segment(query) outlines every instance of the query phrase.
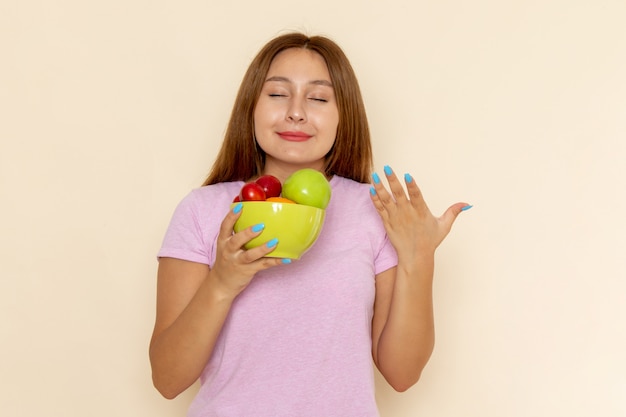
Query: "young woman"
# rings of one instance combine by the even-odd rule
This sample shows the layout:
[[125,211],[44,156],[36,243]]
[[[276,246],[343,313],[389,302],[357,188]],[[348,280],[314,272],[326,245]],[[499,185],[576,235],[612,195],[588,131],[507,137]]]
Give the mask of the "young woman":
[[[450,230],[457,215],[470,205],[455,203],[438,219],[430,213],[414,180],[408,174],[403,176],[407,193],[390,166],[384,169],[389,191],[382,184],[378,174],[371,175],[372,160],[369,131],[359,87],[351,65],[340,48],[329,39],[295,33],[274,38],[255,57],[243,79],[220,152],[204,185],[193,191],[177,206],[159,254],[156,322],[150,348],[154,384],[165,397],[172,399],[199,379],[202,385],[189,410],[189,416],[378,416],[374,393],[373,363],[396,390],[404,391],[415,383],[432,352],[434,340],[432,297],[434,252]],[[313,247],[298,261],[265,257],[281,243],[266,235],[267,244],[247,251],[242,245],[263,232],[262,225],[233,234],[233,226],[241,212],[241,204],[230,210],[232,200],[244,183],[268,173],[284,181],[292,172],[309,167],[326,174],[333,191],[321,234]]]

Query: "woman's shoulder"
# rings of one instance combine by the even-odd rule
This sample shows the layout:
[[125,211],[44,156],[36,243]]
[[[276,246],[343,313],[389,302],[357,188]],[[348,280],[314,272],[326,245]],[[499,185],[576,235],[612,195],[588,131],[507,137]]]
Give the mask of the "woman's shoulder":
[[239,193],[242,183],[240,182],[225,182],[216,184],[198,187],[191,190],[183,198],[178,205],[178,210],[185,212],[199,213],[214,212],[222,210],[227,211],[234,199]]
[[202,186],[194,189],[189,193],[189,197],[193,199],[199,203],[210,204],[212,205],[218,202],[224,201],[231,202],[239,193],[243,182],[237,181],[226,182]]

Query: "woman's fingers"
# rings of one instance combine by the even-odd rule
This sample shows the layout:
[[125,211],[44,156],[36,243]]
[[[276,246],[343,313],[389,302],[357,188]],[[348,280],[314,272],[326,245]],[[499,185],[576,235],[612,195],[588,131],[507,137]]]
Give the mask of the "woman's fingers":
[[[252,263],[274,251],[278,243],[278,239],[268,236],[266,242],[253,248],[247,250],[242,248],[240,256],[241,261],[245,263]],[[252,239],[262,234],[262,227],[254,228],[261,225],[257,225],[251,227],[236,234],[236,237],[242,237],[243,242],[241,243],[240,248],[246,243]]]
[[413,197],[422,202],[421,193],[415,182],[409,174],[404,174],[404,179],[408,192],[408,196],[398,177],[389,166],[385,166],[384,171],[389,187],[389,192],[381,182],[380,177],[377,173],[372,174],[373,186],[371,190],[371,194],[375,205],[379,211],[387,211],[392,215],[399,205],[403,205],[410,201],[413,205]]
[[390,166],[386,165],[384,168],[384,172],[386,176],[389,187],[394,198],[395,202],[400,203],[404,201],[408,200],[407,196],[401,183],[396,175],[393,171]]
[[451,229],[453,224],[460,213],[469,209],[473,207],[464,202],[460,202],[454,204],[449,207],[439,219],[443,223],[443,227],[447,234]]
[[252,226],[242,230],[237,233],[233,233],[233,228],[243,209],[243,205],[239,202],[225,217],[221,225],[220,230],[219,238],[223,243],[223,248],[226,252],[226,257],[244,264],[249,264],[258,261],[260,261],[258,266],[262,269],[276,265],[290,263],[290,261],[277,258],[264,258],[270,253],[275,250],[279,243],[278,239],[269,235],[267,241],[263,244],[251,249],[245,250],[244,245],[251,240],[259,236],[263,233],[265,226],[261,223]]
[[437,218],[431,213],[418,186],[410,174],[404,174],[404,180],[406,192],[397,176],[389,166],[385,166],[384,170],[389,186],[389,192],[383,185],[378,174],[374,173],[372,177],[373,181],[371,192],[371,198],[383,221],[392,242],[402,243],[420,241],[424,244],[436,247],[450,231],[455,220],[461,212],[472,207],[464,203],[457,203],[449,207],[441,217]]
[[233,233],[233,228],[243,209],[243,203],[238,203],[233,208],[225,217],[221,224],[220,231],[218,238],[221,242],[229,258],[233,257],[241,252],[244,244],[258,235],[263,231],[264,225],[260,224],[254,225],[237,233]]
[[218,237],[220,239],[226,239],[230,238],[233,234],[233,229],[236,222],[239,217],[243,207],[243,203],[237,203],[228,213],[223,220],[220,226],[220,231]]
[[404,176],[406,186],[409,197],[409,199],[414,206],[416,202],[417,203],[425,204],[424,198],[420,189],[416,182],[411,175],[407,173]]

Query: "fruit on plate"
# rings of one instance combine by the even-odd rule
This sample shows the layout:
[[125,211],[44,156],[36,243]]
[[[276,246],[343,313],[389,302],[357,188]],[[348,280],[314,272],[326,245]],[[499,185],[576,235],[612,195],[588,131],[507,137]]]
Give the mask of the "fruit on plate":
[[266,198],[280,197],[281,193],[282,187],[280,180],[274,176],[270,175],[263,175],[258,178],[255,182],[256,184],[260,185],[264,192],[265,192]]
[[307,205],[323,209],[327,208],[331,195],[331,187],[324,174],[314,169],[306,168],[297,171],[290,175],[285,181],[282,187],[282,196],[299,204]]
[[313,169],[305,168],[292,173],[286,180],[284,184],[281,184],[279,179],[271,175],[264,175],[259,177],[256,181],[245,183],[240,190],[240,193],[234,198],[233,202],[261,201],[265,201],[306,205],[322,209],[326,208],[330,200],[331,194],[331,186],[323,173]]
[[250,182],[243,185],[240,191],[239,197],[241,201],[262,201],[266,200],[266,196],[264,191],[262,187],[258,184],[254,182]]

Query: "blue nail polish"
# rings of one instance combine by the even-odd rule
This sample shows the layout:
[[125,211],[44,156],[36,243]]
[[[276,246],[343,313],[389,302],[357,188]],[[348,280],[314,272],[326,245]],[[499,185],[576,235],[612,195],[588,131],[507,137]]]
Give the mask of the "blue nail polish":
[[375,184],[379,184],[380,183],[380,179],[377,173],[373,173],[372,177]]
[[391,175],[393,172],[390,166],[386,165],[384,167],[384,171],[387,176]]
[[233,213],[237,214],[238,213],[242,210],[242,204],[241,202],[237,204],[236,204],[234,208],[233,209]]
[[269,241],[268,240],[267,244],[266,244],[268,248],[271,248],[277,245],[278,243],[278,239],[276,238],[274,238]]
[[470,205],[466,205],[468,206],[464,206],[461,210],[461,211],[465,211],[470,209],[474,206]]
[[259,232],[264,229],[265,225],[262,223],[258,224],[257,224],[252,227],[252,231],[255,232]]
[[289,264],[293,261],[292,260],[288,258],[284,258],[283,260],[282,258],[282,263],[285,264]]
[[406,173],[404,176],[405,182],[407,183],[411,183],[413,180],[412,176],[410,174]]
[[372,196],[376,195],[376,191],[374,187],[371,187],[370,190],[370,192]]

